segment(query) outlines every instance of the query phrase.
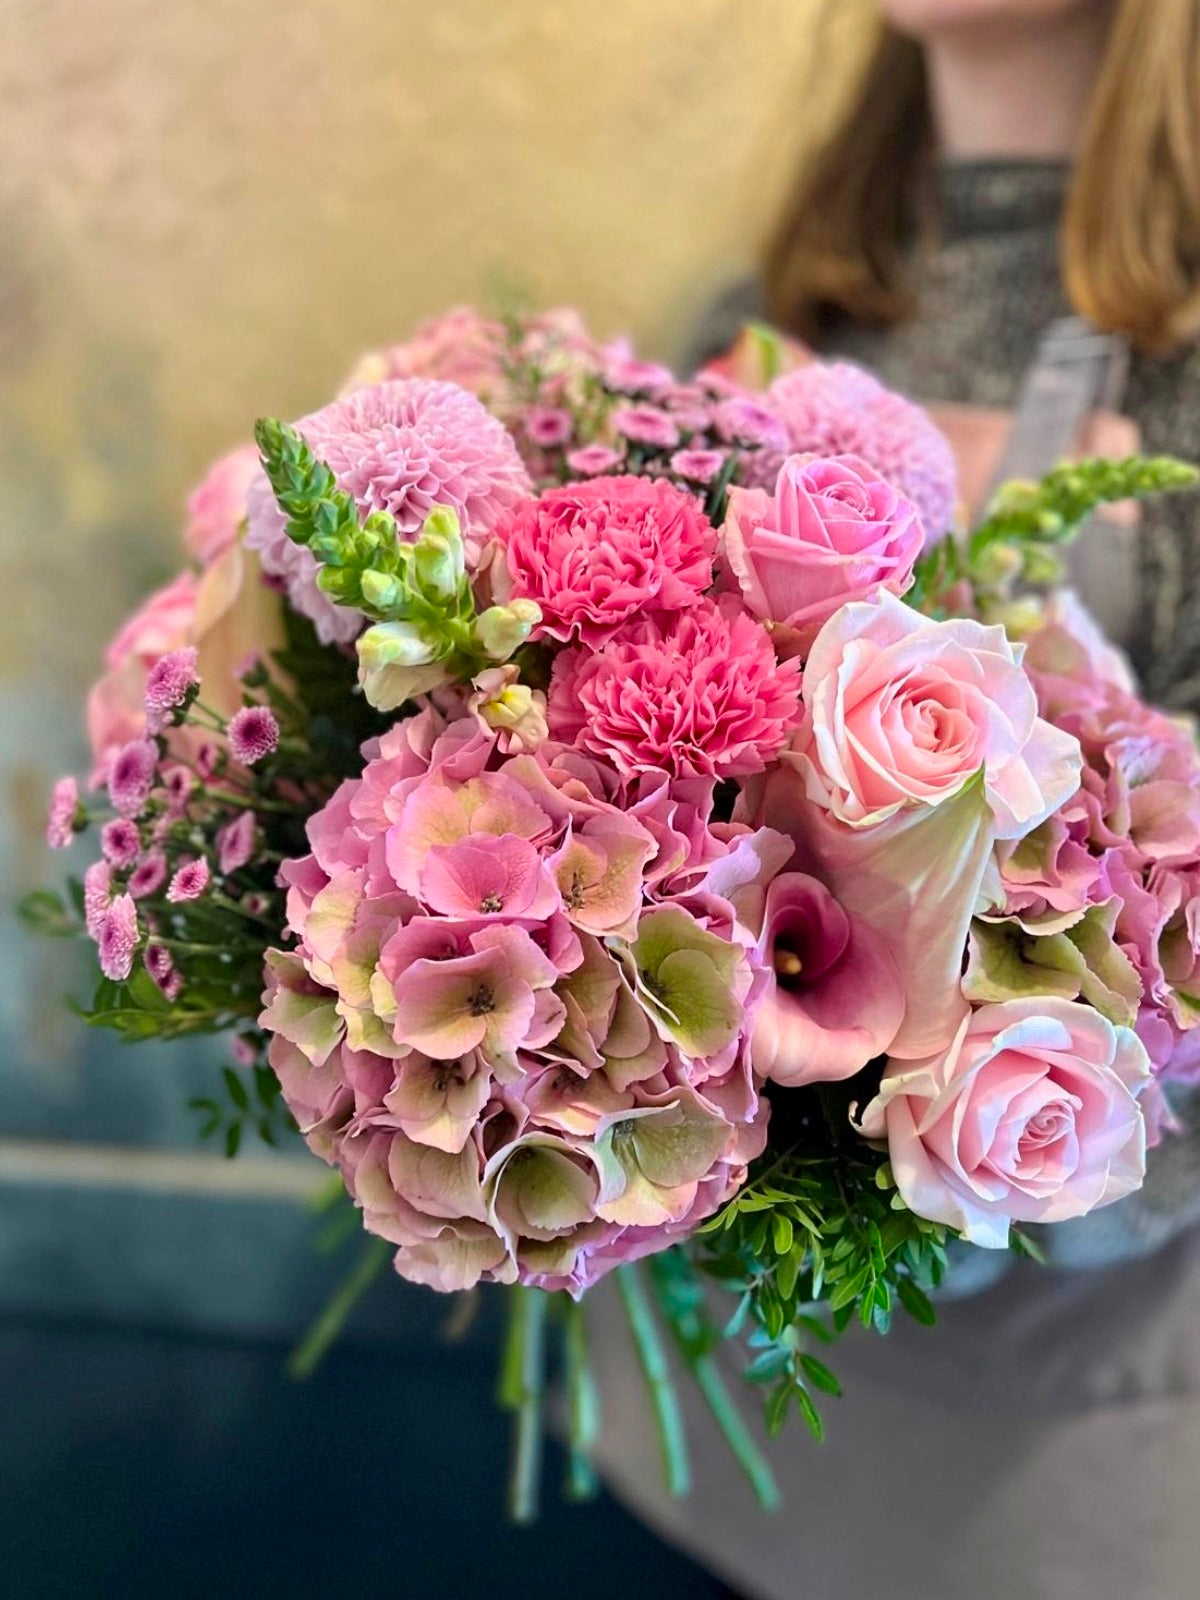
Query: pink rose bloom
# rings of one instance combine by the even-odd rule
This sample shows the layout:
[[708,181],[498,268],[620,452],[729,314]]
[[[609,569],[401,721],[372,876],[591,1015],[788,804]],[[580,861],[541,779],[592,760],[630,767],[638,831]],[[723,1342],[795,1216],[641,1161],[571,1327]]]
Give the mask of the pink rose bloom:
[[798,719],[799,666],[795,661],[778,663],[768,633],[734,603],[705,600],[675,616],[628,624],[596,652],[581,646],[560,653],[554,662],[547,711],[551,735],[614,765],[623,777],[660,770],[678,777],[738,777],[758,772],[782,749]]
[[459,307],[423,322],[409,340],[363,355],[344,387],[343,394],[395,378],[421,378],[453,383],[480,396],[486,402],[507,388],[502,359],[506,331],[499,322],[482,317],[470,307]]
[[949,1049],[923,1060],[888,1063],[878,1094],[862,1113],[861,1130],[870,1139],[886,1139],[893,1173],[904,1203],[919,1216],[948,1225],[970,1242],[988,1248],[1006,1248],[1011,1223],[1055,1223],[1086,1214],[1138,1190],[1145,1175],[1146,1128],[1137,1097],[1149,1081],[1146,1049],[1131,1030],[1113,1026],[1091,1007],[1054,998],[1031,998],[982,1006],[963,1020]]
[[[449,505],[459,517],[469,561],[477,560],[483,541],[503,513],[531,490],[530,481],[510,435],[473,395],[453,384],[411,378],[394,380],[356,391],[300,420],[296,426],[307,443],[335,474],[339,487],[353,496],[361,516],[381,509],[393,515],[400,540],[415,541],[434,505]],[[310,551],[287,537],[285,520],[264,473],[258,473],[248,492],[246,545],[259,553],[264,571],[283,580],[293,608],[312,620],[323,643],[349,643],[363,630],[362,614],[332,602],[317,586],[318,563]]]
[[996,839],[1020,839],[1056,811],[1078,786],[1081,763],[1077,740],[1039,719],[1033,688],[1005,631],[969,620],[930,621],[885,592],[875,604],[847,604],[826,623],[813,645],[803,676],[807,717],[793,748],[783,754],[796,776],[771,779],[765,821],[789,828],[841,905],[873,926],[886,939],[904,980],[907,1013],[891,1053],[919,1057],[948,1045],[966,1008],[959,985],[968,931]]
[[238,448],[225,455],[212,465],[203,479],[190,495],[187,504],[188,517],[183,536],[188,549],[205,566],[209,566],[235,543],[241,524],[245,518],[247,491],[260,466],[257,449],[250,445]]
[[694,497],[668,483],[628,475],[552,488],[537,499],[516,505],[495,527],[497,553],[492,569],[496,597],[502,602],[518,599],[534,600],[542,609],[542,621],[533,636],[568,641],[576,636],[596,647],[621,623],[646,611],[676,611],[693,605],[710,584],[717,536]]
[[950,443],[922,408],[884,387],[873,375],[851,363],[812,361],[774,380],[764,399],[785,426],[793,452],[827,455],[850,454],[865,460],[918,508],[928,545],[940,540],[953,526],[958,500],[957,469]]
[[756,1015],[752,1043],[754,1071],[786,1086],[848,1078],[888,1050],[904,1016],[904,994],[896,964],[881,936],[862,920],[847,913],[818,879],[791,871],[773,879],[767,890],[759,947],[763,963],[773,974],[773,984]]
[[756,489],[733,489],[723,534],[726,557],[740,585],[747,608],[758,618],[775,624],[776,645],[794,653],[805,651],[825,621],[845,602],[868,599],[882,591],[901,596],[911,584],[914,565],[925,538],[915,507],[865,462],[853,456],[823,458],[789,457],[780,471],[773,496]]

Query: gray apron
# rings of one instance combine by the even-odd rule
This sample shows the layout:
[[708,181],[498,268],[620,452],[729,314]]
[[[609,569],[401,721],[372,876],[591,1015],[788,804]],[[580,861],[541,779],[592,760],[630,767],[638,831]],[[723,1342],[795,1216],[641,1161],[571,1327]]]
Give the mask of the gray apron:
[[[762,1514],[698,1397],[680,1376],[696,1481],[691,1498],[673,1501],[662,1488],[656,1441],[620,1309],[606,1284],[588,1299],[604,1403],[603,1458],[610,1486],[660,1532],[755,1600],[1196,1600],[1200,1595],[1200,1230],[1175,1231],[1180,1213],[1170,1196],[1200,1193],[1194,1139],[1158,1151],[1144,1205],[1119,1218],[1119,1206],[1068,1227],[1055,1260],[1091,1269],[1040,1268],[986,1252],[971,1265],[1005,1275],[981,1291],[942,1303],[934,1330],[901,1318],[885,1340],[856,1328],[824,1355],[843,1383],[845,1398],[824,1402],[828,1441],[817,1447],[794,1417],[780,1439],[766,1445],[784,1493],[783,1509]],[[1118,409],[1124,362],[1121,348],[1073,319],[1049,328],[1025,383],[1001,475],[1035,477],[1068,452],[1085,417],[1097,406]],[[1132,531],[1095,519],[1072,551],[1072,580],[1119,640],[1137,605]],[[743,1410],[757,1422],[758,1392],[745,1390]]]

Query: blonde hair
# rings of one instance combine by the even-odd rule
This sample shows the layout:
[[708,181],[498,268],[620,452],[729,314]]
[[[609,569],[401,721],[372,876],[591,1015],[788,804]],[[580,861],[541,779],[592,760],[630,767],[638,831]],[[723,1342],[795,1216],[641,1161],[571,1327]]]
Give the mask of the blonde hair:
[[[1138,348],[1163,353],[1200,333],[1200,0],[1120,0],[1071,182],[1059,240],[1063,282],[1074,308],[1103,330],[1125,333]],[[765,256],[768,303],[776,321],[810,338],[838,314],[878,326],[900,322],[915,309],[905,276],[910,244],[937,226],[929,180],[933,142],[923,56],[918,45],[885,27],[852,104],[832,137],[803,174]]]

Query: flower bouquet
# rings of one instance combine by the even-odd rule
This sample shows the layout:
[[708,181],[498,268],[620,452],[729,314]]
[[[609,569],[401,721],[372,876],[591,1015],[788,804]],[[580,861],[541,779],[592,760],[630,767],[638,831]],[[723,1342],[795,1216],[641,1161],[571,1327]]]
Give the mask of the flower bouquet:
[[464,310],[363,361],[336,400],[291,426],[263,419],[250,445],[219,462],[189,502],[189,567],[119,632],[86,708],[95,762],[85,791],[64,777],[52,796],[50,843],[96,828],[100,853],[65,897],[39,892],[25,908],[34,925],[94,940],[101,976],[86,1019],[135,1039],[228,1032],[232,1060],[198,1114],[231,1157],[246,1137],[298,1138],[336,1171],[335,1194],[371,1237],[301,1364],[306,1366],[386,1257],[404,1278],[445,1292],[505,1284],[511,1317],[501,1390],[516,1419],[512,1511],[533,1515],[550,1335],[560,1338],[571,1490],[589,1492],[598,1414],[582,1301],[606,1273],[617,1281],[677,1491],[688,1469],[663,1332],[767,1503],[772,1476],[715,1359],[723,1341],[743,1350],[772,1434],[794,1408],[820,1437],[818,1398],[839,1388],[818,1350],[853,1318],[885,1333],[897,1305],[922,1320],[958,1250],[1037,1249],[1026,1228],[1080,1216],[1138,1189],[1150,1147],[1174,1126],[1165,1089],[1196,1077],[1200,1049],[1200,765],[1190,729],[1142,703],[1122,660],[1059,584],[1058,549],[1099,502],[1184,487],[1196,474],[1173,460],[1088,461],[1004,490],[972,532],[956,527],[954,460],[931,420],[858,367],[818,362],[760,328],[690,382],[592,338],[571,313],[492,322]]

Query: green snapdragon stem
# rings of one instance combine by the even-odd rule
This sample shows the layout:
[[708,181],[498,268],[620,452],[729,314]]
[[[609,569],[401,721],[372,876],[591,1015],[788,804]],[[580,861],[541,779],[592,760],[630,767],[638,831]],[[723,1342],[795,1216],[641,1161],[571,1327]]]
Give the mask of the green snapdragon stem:
[[301,1380],[310,1377],[342,1331],[353,1309],[377,1275],[394,1247],[387,1240],[371,1237],[358,1259],[310,1329],[288,1358],[287,1369],[290,1378]]
[[586,1500],[595,1496],[598,1486],[592,1455],[599,1428],[599,1403],[595,1381],[590,1367],[583,1304],[564,1296],[564,1347],[568,1411],[568,1465],[566,1491],[571,1500]]
[[710,1353],[692,1359],[690,1369],[733,1454],[745,1472],[763,1509],[775,1510],[780,1502],[780,1494],[772,1469],[753,1438],[740,1411],[730,1395],[715,1359]]
[[510,1291],[510,1321],[501,1374],[500,1403],[516,1413],[509,1490],[509,1513],[515,1523],[527,1525],[536,1520],[542,1449],[545,1348],[545,1330],[550,1297],[544,1290],[519,1286]]
[[635,1266],[630,1262],[616,1268],[615,1275],[655,1414],[667,1485],[671,1495],[682,1496],[690,1491],[691,1478],[685,1433],[665,1351],[659,1336],[650,1304],[646,1297]]

